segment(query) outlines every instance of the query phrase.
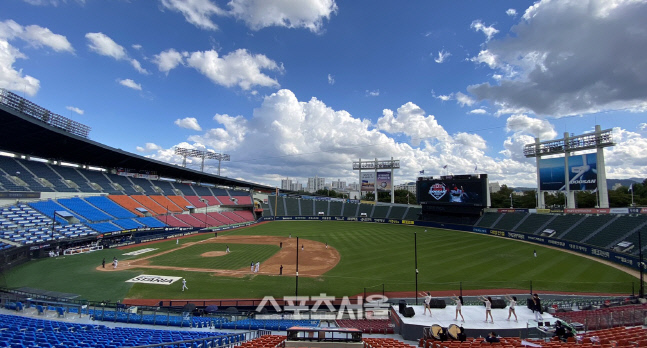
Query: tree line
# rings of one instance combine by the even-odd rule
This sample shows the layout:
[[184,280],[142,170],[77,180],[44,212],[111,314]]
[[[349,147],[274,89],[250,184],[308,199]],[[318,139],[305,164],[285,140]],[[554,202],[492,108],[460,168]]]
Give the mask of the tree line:
[[[510,208],[511,206],[515,208],[535,208],[537,204],[536,190],[524,191],[522,195],[513,194],[513,190],[506,185],[502,185],[500,191],[491,193],[491,207],[496,208]],[[629,191],[629,187],[621,186],[613,190],[608,190],[609,202],[610,207],[627,207],[631,206],[632,200],[632,192]],[[575,191],[576,208],[595,208],[597,204],[596,198],[599,192],[585,191]],[[633,183],[632,187],[633,193],[633,201],[636,206],[647,206],[647,178],[641,183]],[[555,194],[549,193],[545,193],[545,207],[563,207],[565,204],[565,192],[559,192]]]

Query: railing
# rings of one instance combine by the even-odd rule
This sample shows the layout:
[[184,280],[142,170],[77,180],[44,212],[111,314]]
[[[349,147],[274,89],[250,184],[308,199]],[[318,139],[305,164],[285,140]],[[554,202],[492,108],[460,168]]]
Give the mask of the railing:
[[0,103],[10,108],[37,119],[45,123],[73,134],[81,137],[88,138],[91,129],[90,127],[60,115],[54,113],[38,105],[3,88],[0,88]]
[[644,325],[647,315],[647,308],[643,305],[637,305],[633,306],[629,306],[605,308],[595,310],[559,313],[553,314],[557,317],[572,323],[579,323],[583,325],[586,330],[595,330],[606,329],[614,327],[629,326],[639,326]]
[[[129,347],[132,348],[158,348],[181,347],[188,344],[192,347],[208,347],[212,348],[229,347],[233,347],[241,342],[248,341],[262,336],[271,334],[271,332],[266,330],[255,331],[233,334],[198,339],[147,345]],[[235,338],[242,335],[245,337],[242,341]]]

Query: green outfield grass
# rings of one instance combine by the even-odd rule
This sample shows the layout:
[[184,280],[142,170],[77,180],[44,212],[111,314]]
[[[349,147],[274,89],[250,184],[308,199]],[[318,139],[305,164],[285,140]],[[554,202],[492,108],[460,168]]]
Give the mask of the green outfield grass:
[[[361,294],[365,287],[370,291],[381,291],[383,283],[386,291],[411,291],[415,289],[414,248],[414,230],[417,237],[419,290],[456,290],[461,286],[465,289],[506,288],[529,289],[531,280],[534,291],[551,290],[555,291],[631,293],[633,282],[638,289],[637,279],[617,269],[583,257],[531,244],[474,233],[429,229],[411,226],[349,222],[274,222],[228,232],[223,234],[291,236],[325,242],[340,252],[341,260],[335,268],[319,278],[299,277],[299,295],[316,295],[323,293],[334,296]],[[156,298],[160,299],[183,298],[261,298],[267,295],[278,297],[295,294],[295,275],[274,276],[250,275],[241,278],[217,277],[207,273],[144,269],[118,272],[102,272],[95,270],[103,257],[110,261],[116,255],[121,262],[151,254],[129,257],[121,254],[144,248],[158,248],[153,254],[176,247],[176,240],[171,240],[124,250],[109,250],[57,259],[44,259],[31,262],[11,270],[4,278],[8,287],[26,286],[80,294],[87,299]],[[200,257],[202,244],[194,246],[151,259],[157,263],[207,268],[238,268],[248,266],[254,253],[254,260],[267,258],[279,249],[274,246],[264,245],[229,245],[236,251],[224,257],[208,258]],[[172,275],[185,277],[190,291],[180,292],[180,283],[167,286],[124,283],[128,279],[140,274]],[[179,243],[193,242],[214,236],[210,233],[183,239]],[[224,244],[203,244],[208,250],[224,250]],[[252,249],[237,255],[240,247]],[[205,262],[214,262],[210,266],[204,267]],[[538,257],[533,257],[533,250],[537,250]]]

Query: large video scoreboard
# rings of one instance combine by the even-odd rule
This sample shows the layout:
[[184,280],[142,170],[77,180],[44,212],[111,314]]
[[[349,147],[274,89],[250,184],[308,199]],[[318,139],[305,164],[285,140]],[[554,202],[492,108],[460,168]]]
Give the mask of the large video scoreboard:
[[431,177],[419,177],[417,181],[417,195],[418,203],[422,205],[468,206],[473,207],[477,206],[482,207],[488,206],[488,185],[487,174],[474,174],[472,175],[461,175],[443,176],[435,178]]

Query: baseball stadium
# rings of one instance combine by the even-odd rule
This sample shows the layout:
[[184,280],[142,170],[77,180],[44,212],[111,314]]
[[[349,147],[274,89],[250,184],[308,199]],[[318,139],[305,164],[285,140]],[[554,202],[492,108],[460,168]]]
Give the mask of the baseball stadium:
[[[88,138],[89,128],[3,89],[0,93],[0,121],[3,126],[0,162],[0,243],[1,347],[311,347],[332,346],[458,348],[477,346],[494,327],[501,336],[502,347],[640,346],[647,341],[642,279],[642,241],[647,235],[647,208],[610,209],[604,200],[597,209],[490,209],[487,174],[417,178],[418,204],[380,203],[310,196],[164,163],[97,143]],[[537,142],[526,147],[530,156],[545,153],[574,144],[603,151],[613,140],[600,129],[592,135],[562,140],[562,147]],[[550,339],[559,320],[571,335],[562,340]],[[597,169],[598,180],[604,180],[604,167]]]

